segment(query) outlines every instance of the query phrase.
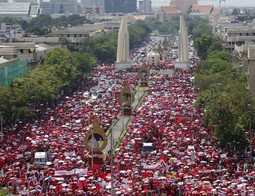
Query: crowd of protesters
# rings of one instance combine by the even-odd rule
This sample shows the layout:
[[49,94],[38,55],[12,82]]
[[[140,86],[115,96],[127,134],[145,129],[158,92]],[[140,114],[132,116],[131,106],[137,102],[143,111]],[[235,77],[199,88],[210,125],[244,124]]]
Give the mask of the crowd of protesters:
[[[42,114],[40,119],[34,119],[22,126],[5,127],[4,135],[1,139],[0,154],[0,188],[8,188],[14,195],[112,195],[111,179],[113,183],[113,188],[116,195],[165,195],[169,196],[182,195],[224,195],[233,196],[246,195],[250,196],[255,195],[255,173],[253,165],[228,156],[223,150],[215,147],[211,128],[204,127],[202,120],[204,113],[203,109],[195,108],[196,95],[191,79],[195,69],[187,70],[176,69],[170,60],[160,63],[160,68],[152,68],[156,70],[151,77],[148,93],[144,98],[141,105],[133,114],[132,121],[120,146],[114,153],[113,168],[113,174],[111,174],[111,158],[107,155],[104,164],[91,166],[87,158],[88,151],[85,147],[84,142],[85,133],[91,128],[94,115],[98,117],[103,129],[107,130],[111,124],[113,119],[117,118],[121,105],[119,101],[119,96],[124,80],[128,80],[132,90],[138,85],[137,67],[126,71],[115,71],[115,65],[103,65],[96,68],[82,91],[78,92],[62,101],[53,109],[49,108]],[[47,151],[48,159],[44,168],[34,163],[35,152]],[[151,143],[154,148],[149,151],[143,152],[143,143]],[[162,75],[157,74],[157,70],[167,69],[170,74]],[[195,56],[192,60],[194,68],[199,59]],[[8,134],[11,128],[13,134]],[[90,99],[95,95],[97,99]]]

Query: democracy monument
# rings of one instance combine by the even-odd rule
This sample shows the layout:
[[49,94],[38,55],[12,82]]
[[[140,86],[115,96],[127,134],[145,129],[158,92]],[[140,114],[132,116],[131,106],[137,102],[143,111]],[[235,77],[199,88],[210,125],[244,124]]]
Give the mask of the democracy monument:
[[127,20],[126,16],[123,16],[120,24],[120,28],[118,34],[118,40],[117,51],[116,66],[116,70],[124,70],[131,67],[132,64],[129,57],[129,34],[127,26]]
[[185,69],[189,70],[190,69],[190,65],[188,53],[188,41],[187,28],[185,23],[184,16],[182,15],[180,15],[180,29],[178,33],[178,43],[179,53],[177,62],[175,62],[175,67],[178,68]]

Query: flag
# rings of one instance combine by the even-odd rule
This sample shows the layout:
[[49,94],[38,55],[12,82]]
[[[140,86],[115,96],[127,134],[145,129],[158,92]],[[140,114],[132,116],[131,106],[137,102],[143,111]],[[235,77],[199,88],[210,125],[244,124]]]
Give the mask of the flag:
[[98,175],[99,178],[106,180],[106,177],[105,173],[101,172],[103,173],[99,172]]
[[36,190],[40,192],[42,191],[42,187],[39,185],[37,185]]
[[167,164],[162,160],[161,161],[161,165],[165,170],[167,168]]

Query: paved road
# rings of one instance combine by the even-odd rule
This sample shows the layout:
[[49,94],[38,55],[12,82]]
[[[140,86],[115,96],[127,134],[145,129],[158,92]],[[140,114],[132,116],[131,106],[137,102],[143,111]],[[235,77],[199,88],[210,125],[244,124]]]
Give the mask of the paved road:
[[[133,117],[125,116],[121,115],[121,111],[118,115],[118,118],[119,120],[112,129],[113,137],[113,145],[114,147],[116,143],[121,134],[121,133],[128,125],[127,123],[130,118],[132,118]],[[135,100],[133,104],[132,105],[133,109],[140,103],[139,101],[141,97],[142,97],[144,93],[143,91],[138,91],[140,92],[136,92],[135,96]],[[108,143],[106,147],[103,151],[105,153],[107,153],[111,148],[111,132],[108,136]],[[130,120],[129,122],[131,122]]]

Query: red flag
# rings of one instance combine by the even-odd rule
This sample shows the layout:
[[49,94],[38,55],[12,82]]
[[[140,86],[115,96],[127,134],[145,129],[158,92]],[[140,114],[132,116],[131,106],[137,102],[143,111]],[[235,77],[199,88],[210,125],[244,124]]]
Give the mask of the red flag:
[[103,179],[106,180],[106,176],[105,173],[102,172],[101,174],[99,171],[98,177]]
[[96,190],[99,191],[100,191],[102,187],[98,184],[96,186]]

